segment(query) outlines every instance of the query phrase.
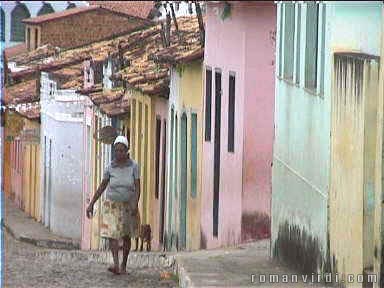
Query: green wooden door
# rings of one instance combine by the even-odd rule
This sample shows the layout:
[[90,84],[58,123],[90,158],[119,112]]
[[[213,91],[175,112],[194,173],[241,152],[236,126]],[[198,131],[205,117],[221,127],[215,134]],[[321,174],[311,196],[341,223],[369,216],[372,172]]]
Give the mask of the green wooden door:
[[179,249],[183,249],[186,248],[186,220],[187,198],[187,117],[185,113],[181,116],[181,124],[180,147],[180,154],[181,152],[180,161],[180,167],[181,177],[180,185],[179,210],[180,208],[179,215],[180,219],[179,220]]

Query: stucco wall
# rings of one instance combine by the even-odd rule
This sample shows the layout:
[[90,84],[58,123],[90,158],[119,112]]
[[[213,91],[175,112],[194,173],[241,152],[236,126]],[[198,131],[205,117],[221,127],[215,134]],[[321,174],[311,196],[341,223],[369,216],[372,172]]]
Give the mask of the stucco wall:
[[[206,44],[204,64],[212,69],[212,101],[211,142],[203,141],[202,212],[202,246],[209,248],[226,245],[236,244],[242,241],[242,217],[243,211],[250,212],[260,211],[265,212],[269,210],[270,185],[269,181],[271,156],[273,133],[272,123],[273,107],[273,42],[272,38],[275,25],[274,16],[275,7],[270,3],[232,3],[231,14],[225,21],[221,19],[223,4],[207,3]],[[221,69],[222,77],[221,122],[221,149],[220,156],[221,160],[219,203],[218,237],[213,237],[213,218],[214,144],[215,110],[215,68]],[[228,80],[230,71],[236,74],[235,103],[235,123],[234,152],[228,152]],[[261,58],[254,51],[260,51]],[[244,172],[249,173],[246,179]],[[255,101],[259,103],[255,107]]]
[[[80,100],[74,91],[70,90],[56,90],[54,84],[53,95],[54,99],[49,100],[50,85],[53,81],[49,80],[46,73],[42,73],[41,81],[41,150],[44,156],[42,159],[41,179],[42,195],[44,222],[53,232],[59,235],[76,239],[80,239],[81,235],[81,223],[82,203],[83,199],[82,192],[82,176],[83,146],[78,144],[83,140],[83,131],[82,127],[83,115],[81,114],[74,115],[73,113],[82,113],[84,108],[81,101],[75,102],[75,99]],[[47,143],[52,140],[51,157],[51,168],[49,173],[49,149]],[[51,177],[51,183],[49,184],[49,177]],[[73,101],[69,101],[73,97]]]
[[[379,39],[375,35],[380,35],[380,11],[378,2],[353,3],[339,2],[325,2],[326,12],[324,19],[320,9],[319,24],[321,28],[323,18],[325,22],[324,74],[322,75],[322,65],[318,64],[318,81],[324,76],[324,92],[319,88],[315,91],[309,91],[303,88],[302,80],[299,86],[276,77],[275,135],[272,186],[273,191],[272,208],[272,252],[291,259],[286,259],[304,269],[320,269],[321,264],[330,264],[317,262],[317,256],[324,261],[330,260],[327,256],[327,234],[334,218],[334,222],[341,218],[335,214],[328,224],[328,212],[330,181],[332,176],[330,172],[331,142],[330,134],[331,130],[331,110],[333,59],[333,53],[337,51],[356,51],[365,53],[378,54],[379,48]],[[304,65],[305,59],[304,45],[305,41],[306,6],[302,4],[303,8],[301,21],[302,25],[300,61],[300,79],[304,79],[305,73]],[[345,230],[335,229],[332,236],[349,249],[349,254],[362,248],[354,245],[350,238],[346,241],[339,241],[346,235]],[[309,248],[312,252],[302,259],[294,259],[295,252],[292,245]],[[321,59],[322,48],[318,48],[318,58]],[[281,35],[278,30],[277,42]],[[319,40],[324,36],[320,31]],[[280,14],[278,14],[278,24],[280,20]],[[283,251],[293,251],[287,254]],[[343,213],[339,209],[336,213]]]
[[[166,227],[168,246],[176,245],[176,240],[175,235],[180,236],[180,207],[181,189],[184,185],[181,181],[181,165],[182,165],[180,148],[181,146],[181,125],[180,120],[184,112],[187,118],[187,153],[186,157],[187,161],[186,190],[187,195],[186,200],[186,238],[185,249],[190,250],[195,250],[200,248],[200,239],[201,233],[200,229],[201,185],[202,117],[202,63],[198,61],[185,65],[182,71],[172,67],[171,76],[169,105],[168,118],[168,137],[167,141],[169,145],[168,154],[168,169],[167,178],[169,182],[167,189],[167,202]],[[191,184],[191,146],[192,140],[191,135],[192,113],[195,113],[197,117],[197,161],[196,196],[192,197]],[[178,121],[173,120],[173,128],[174,134],[172,144],[171,141],[171,131],[172,127],[171,114],[173,108],[175,120],[177,115]],[[170,153],[173,154],[172,166],[171,161]],[[179,146],[176,158],[176,145]],[[178,139],[175,138],[176,132],[177,128]],[[169,222],[170,216],[172,220]]]

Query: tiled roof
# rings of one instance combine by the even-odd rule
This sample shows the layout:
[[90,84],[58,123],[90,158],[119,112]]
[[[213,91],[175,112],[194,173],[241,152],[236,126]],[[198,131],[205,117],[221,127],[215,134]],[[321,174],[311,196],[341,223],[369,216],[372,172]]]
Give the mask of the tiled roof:
[[74,15],[94,10],[96,10],[99,8],[96,6],[84,6],[82,7],[78,7],[58,12],[51,13],[35,17],[24,19],[22,22],[29,24],[40,24],[49,21],[55,20]]
[[38,91],[41,87],[38,87],[38,80],[34,79],[26,81],[11,86],[5,87],[4,92],[5,90],[4,97],[4,104],[9,105],[15,105],[21,103],[28,103],[36,101],[39,101],[39,96]]
[[91,6],[98,6],[110,10],[145,19],[147,19],[151,12],[154,7],[154,1],[88,1]]
[[95,105],[105,104],[113,102],[119,100],[123,97],[124,93],[124,90],[122,89],[119,89],[115,90],[111,90],[99,91],[93,92],[88,95],[89,97]]
[[40,118],[40,104],[39,102],[35,102],[33,103],[29,103],[25,105],[20,105],[22,106],[18,109],[17,113],[24,117],[28,118],[30,120],[39,120]]
[[[15,62],[18,66],[28,64],[35,61],[40,61],[49,57],[54,56],[59,54],[60,50],[60,48],[47,44],[48,45],[41,46],[34,50],[30,51],[29,52],[26,48],[24,49],[20,49],[20,52],[16,54],[10,53],[8,53],[10,55],[6,58],[10,61]],[[12,48],[8,48],[4,50],[7,54],[7,50]],[[20,44],[24,45],[25,48],[25,44]]]
[[8,59],[24,53],[28,51],[26,46],[25,43],[23,43],[7,48],[4,49],[4,56]]
[[184,21],[182,29],[180,34],[181,38],[179,41],[177,34],[173,33],[171,37],[171,44],[168,48],[163,48],[158,52],[150,56],[150,60],[151,59],[158,63],[166,63],[175,64],[186,63],[195,60],[203,58],[204,54],[204,49],[200,42],[200,33],[199,28],[198,21],[194,19],[194,21]]
[[51,75],[52,79],[56,80],[60,89],[78,89],[82,87],[83,83],[83,71],[81,63],[80,64],[74,65],[57,70],[51,73]]
[[[155,34],[143,38],[137,46],[132,48],[124,53],[124,57],[129,61],[130,65],[118,72],[115,76],[116,78],[124,81],[132,88],[138,89],[144,93],[151,95],[155,95],[168,97],[169,91],[169,69],[168,65],[161,62],[155,62],[152,55],[155,55],[163,50],[161,30],[158,26]],[[176,34],[174,25],[172,26],[171,33],[170,49],[175,52],[178,60],[183,59],[188,59],[192,56],[197,58],[202,56],[202,50],[199,43],[199,36],[198,22],[196,17],[181,17],[177,19],[181,41]]]
[[100,106],[100,110],[104,113],[111,117],[125,114],[129,113],[130,107],[130,100],[127,94],[124,94],[119,100],[109,103],[101,104]]

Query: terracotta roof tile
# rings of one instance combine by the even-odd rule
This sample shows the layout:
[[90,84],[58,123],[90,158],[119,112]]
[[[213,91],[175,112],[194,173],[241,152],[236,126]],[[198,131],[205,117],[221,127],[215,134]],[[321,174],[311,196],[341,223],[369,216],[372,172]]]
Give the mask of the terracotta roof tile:
[[94,10],[96,10],[99,8],[96,6],[81,6],[83,7],[78,7],[58,12],[51,13],[35,17],[24,19],[22,22],[29,24],[40,24],[49,21],[55,20],[66,17]]
[[91,7],[96,5],[110,10],[145,19],[147,19],[151,12],[154,7],[154,1],[88,1]]
[[36,102],[32,103],[26,103],[26,105],[20,105],[20,107],[17,112],[19,114],[24,117],[28,118],[30,120],[39,120],[40,118],[40,104],[39,102]]
[[203,58],[204,54],[204,49],[200,42],[200,33],[197,19],[193,19],[192,21],[186,22],[184,23],[183,28],[180,34],[180,40],[174,32],[171,38],[171,44],[168,48],[163,48],[158,52],[153,54],[148,57],[158,63],[166,63],[175,64],[186,63],[195,60]]
[[7,48],[4,49],[4,56],[8,59],[12,58],[16,56],[24,53],[28,51],[26,46],[25,43],[23,43]]
[[22,103],[28,103],[36,101],[39,101],[39,96],[38,91],[41,87],[38,87],[38,82],[35,78],[31,80],[27,81],[16,84],[11,86],[5,87],[4,92],[5,90],[4,97],[4,103],[7,105],[14,105]]

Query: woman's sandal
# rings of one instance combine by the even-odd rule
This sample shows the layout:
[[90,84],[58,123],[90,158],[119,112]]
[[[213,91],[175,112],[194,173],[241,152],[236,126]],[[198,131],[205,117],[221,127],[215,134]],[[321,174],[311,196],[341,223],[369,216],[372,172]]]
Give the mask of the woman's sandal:
[[108,271],[109,271],[116,275],[120,275],[121,274],[119,270],[119,269],[114,266],[110,266],[108,269]]

